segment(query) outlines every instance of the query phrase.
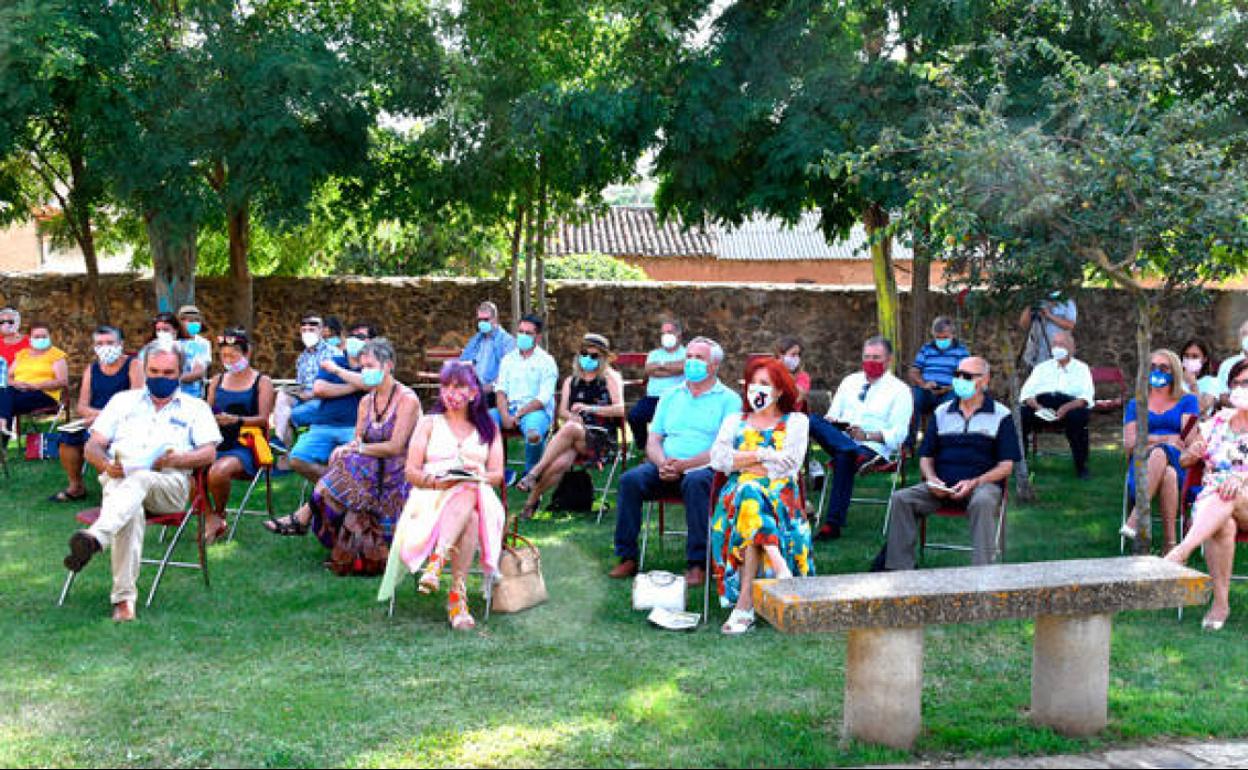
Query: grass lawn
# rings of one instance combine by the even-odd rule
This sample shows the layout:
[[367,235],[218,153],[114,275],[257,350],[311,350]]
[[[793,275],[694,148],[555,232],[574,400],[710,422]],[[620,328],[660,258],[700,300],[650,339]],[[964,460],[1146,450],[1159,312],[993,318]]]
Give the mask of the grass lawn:
[[[6,655],[0,682],[0,765],[180,766],[411,765],[811,766],[914,761],[914,755],[839,741],[845,644],[841,635],[785,637],[764,626],[743,638],[727,639],[712,631],[678,635],[652,629],[631,608],[628,584],[610,581],[612,522],[545,514],[524,528],[541,548],[551,602],[517,616],[495,615],[471,634],[454,634],[446,627],[442,596],[419,597],[406,585],[393,620],[374,599],[378,580],[338,578],[320,567],[325,553],[312,538],[277,538],[262,531],[258,518],[245,520],[234,543],[211,549],[212,587],[206,591],[198,575],[176,571],[167,577],[152,609],[139,608],[139,622],[118,626],[109,621],[107,556],[84,570],[63,608],[54,605],[65,572],[60,564],[77,506],[44,502],[63,482],[57,465],[17,461],[0,489],[0,643]],[[1248,657],[1242,653],[1248,595],[1236,586],[1231,620],[1220,634],[1201,633],[1199,609],[1189,610],[1180,624],[1173,611],[1126,613],[1115,618],[1110,685],[1110,726],[1099,738],[1068,740],[1028,723],[1032,624],[1022,621],[927,628],[921,755],[998,755],[1076,752],[1116,742],[1248,734]],[[1010,511],[1009,560],[1032,561],[1117,555],[1122,463],[1119,454],[1103,447],[1095,452],[1092,482],[1075,481],[1066,457],[1042,457],[1034,467],[1041,499]],[[879,547],[883,508],[853,509],[846,538],[817,548],[817,569],[823,574],[861,571]],[[654,566],[683,569],[683,541],[672,539]],[[298,490],[293,476],[279,480],[278,510],[292,508]],[[933,537],[966,537],[962,522],[934,522]],[[936,554],[927,566],[966,564],[965,554]],[[145,568],[139,591],[149,585],[152,570]]]

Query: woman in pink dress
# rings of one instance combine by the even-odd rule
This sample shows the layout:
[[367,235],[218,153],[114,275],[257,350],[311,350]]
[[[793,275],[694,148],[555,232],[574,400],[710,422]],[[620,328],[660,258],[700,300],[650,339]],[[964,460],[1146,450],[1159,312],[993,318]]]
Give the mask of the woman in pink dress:
[[487,581],[494,579],[506,521],[505,509],[494,490],[503,484],[504,458],[501,436],[489,414],[481,386],[470,363],[450,361],[441,369],[439,401],[416,427],[409,447],[405,472],[411,490],[395,533],[378,599],[388,601],[405,573],[423,570],[418,586],[421,593],[433,593],[439,589],[441,572],[449,561],[451,568],[451,584],[447,600],[448,621],[454,630],[472,629],[476,623],[467,609],[465,583],[474,553],[480,550],[480,562]]

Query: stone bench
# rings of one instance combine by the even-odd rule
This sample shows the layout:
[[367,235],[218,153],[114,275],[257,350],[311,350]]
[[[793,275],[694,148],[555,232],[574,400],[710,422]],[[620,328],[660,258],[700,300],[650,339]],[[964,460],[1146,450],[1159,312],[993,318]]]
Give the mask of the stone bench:
[[867,573],[754,583],[756,612],[783,633],[848,631],[843,724],[844,736],[908,750],[920,731],[924,625],[1035,618],[1031,713],[1032,720],[1069,736],[1091,735],[1106,726],[1111,617],[1118,611],[1160,609],[1205,603],[1210,589],[1210,578],[1199,572],[1152,556],[1029,563],[883,573]]

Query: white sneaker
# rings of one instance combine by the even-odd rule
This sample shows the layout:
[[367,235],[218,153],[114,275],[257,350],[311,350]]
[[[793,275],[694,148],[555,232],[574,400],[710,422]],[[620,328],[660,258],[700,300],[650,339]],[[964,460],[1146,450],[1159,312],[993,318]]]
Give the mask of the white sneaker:
[[1119,533],[1122,537],[1133,540],[1137,538],[1138,534],[1137,530],[1135,528],[1124,522],[1120,528]]

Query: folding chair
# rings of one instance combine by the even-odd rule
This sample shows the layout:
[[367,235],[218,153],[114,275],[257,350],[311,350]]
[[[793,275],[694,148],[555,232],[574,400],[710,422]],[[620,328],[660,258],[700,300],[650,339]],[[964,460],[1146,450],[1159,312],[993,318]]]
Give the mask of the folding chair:
[[[469,574],[481,575],[482,579],[482,593],[485,604],[483,622],[488,621],[491,613],[494,582],[494,576],[485,576],[483,570],[479,567],[470,569]],[[503,544],[513,541],[518,534],[519,520],[508,513],[506,517],[507,524],[503,536]],[[393,617],[399,587],[397,584],[389,602],[387,612],[387,617]],[[506,484],[496,489],[500,496],[500,500],[506,513],[508,505],[506,490]],[[415,573],[411,574],[414,589],[419,597],[419,580]]]
[[[207,468],[200,468],[195,471],[192,477],[188,505],[184,510],[173,513],[160,513],[145,511],[147,527],[158,526],[161,530],[158,542],[163,546],[167,532],[173,533],[160,558],[141,558],[141,564],[158,566],[157,570],[144,607],[150,607],[167,568],[177,568],[199,570],[202,574],[206,588],[210,587],[204,524],[206,514],[209,508],[207,485]],[[174,561],[173,554],[191,520],[197,521],[197,536],[198,562]],[[87,527],[93,524],[100,515],[99,507],[82,511],[76,515],[76,519]],[[75,580],[77,573],[70,571],[67,575],[57,602],[57,606],[62,606]]]
[[[68,396],[71,388],[67,387],[61,390],[60,398],[55,405],[41,408],[22,414],[13,415],[13,424],[11,428],[18,438],[19,452],[24,451],[25,445],[25,436],[29,433],[39,433],[50,434],[56,431],[59,426],[66,421],[69,413],[69,405]],[[24,429],[22,423],[27,421],[33,424]],[[4,461],[6,475],[8,473],[7,456]]]
[[[994,550],[993,563],[1004,563],[1006,551],[1008,482],[1002,484],[1003,492],[996,514],[996,527],[994,537]],[[925,549],[969,552],[973,552],[973,546],[947,543],[927,543],[927,524],[930,516],[920,517],[919,560],[921,564]],[[932,515],[951,518],[967,518],[968,514],[965,508],[947,505],[941,507]]]
[[[851,497],[851,504],[882,505],[886,508],[883,527],[883,533],[887,535],[893,493],[898,489],[906,487],[906,464],[910,456],[910,450],[903,443],[893,460],[876,462],[858,469],[858,476],[889,474],[889,489],[886,497]],[[815,520],[812,526],[816,531],[821,526],[833,475],[834,464],[830,459],[825,465],[825,474],[817,508],[815,512]]]
[[[273,462],[259,465],[248,486],[237,508],[232,511],[226,510],[227,521],[232,518],[230,525],[227,541],[233,541],[238,526],[244,515],[264,516],[270,519],[274,519],[272,491],[272,474]],[[265,486],[265,509],[251,509],[247,507],[252,495],[262,478]],[[301,507],[308,484],[305,478],[301,493]]]

